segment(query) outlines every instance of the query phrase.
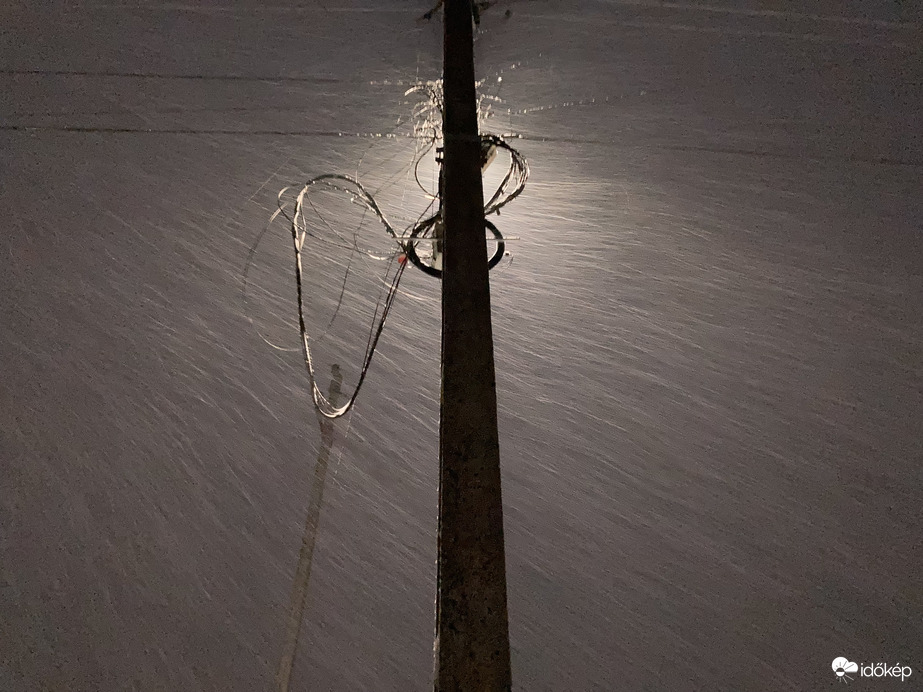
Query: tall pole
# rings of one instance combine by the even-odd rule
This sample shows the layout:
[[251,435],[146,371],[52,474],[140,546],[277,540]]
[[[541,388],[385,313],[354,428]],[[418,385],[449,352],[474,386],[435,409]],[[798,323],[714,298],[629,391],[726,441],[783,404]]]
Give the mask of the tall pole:
[[435,666],[436,692],[510,690],[511,682],[496,394],[478,124],[474,74],[471,0],[444,0],[444,162],[443,217],[445,228],[442,285],[442,376]]

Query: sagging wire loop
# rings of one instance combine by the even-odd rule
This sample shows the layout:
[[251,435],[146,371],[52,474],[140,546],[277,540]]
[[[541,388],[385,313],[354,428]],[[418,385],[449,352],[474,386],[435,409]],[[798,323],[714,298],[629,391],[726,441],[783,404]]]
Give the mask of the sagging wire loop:
[[[278,209],[269,220],[271,225],[280,215],[289,221],[294,253],[299,329],[302,353],[311,386],[313,402],[320,414],[328,418],[339,418],[351,409],[363,384],[408,261],[431,276],[441,277],[441,263],[437,247],[441,246],[441,192],[435,195],[422,184],[419,175],[420,162],[435,148],[441,176],[441,160],[437,144],[442,137],[441,127],[443,103],[441,82],[430,82],[411,87],[404,95],[417,93],[425,96],[413,109],[414,138],[424,143],[417,151],[413,165],[414,179],[430,201],[428,212],[438,202],[440,209],[428,216],[426,211],[415,223],[399,230],[388,219],[372,195],[356,178],[340,174],[324,174],[311,179],[302,185],[289,185],[278,193]],[[374,261],[399,262],[383,301],[379,298],[356,387],[341,406],[334,406],[324,395],[317,384],[313,357],[304,312],[304,284],[302,253],[307,238],[342,249],[364,254]],[[387,252],[360,246],[357,236],[349,238],[328,222],[311,201],[311,194],[321,190],[347,195],[352,203],[375,215],[382,225],[387,236],[395,242],[393,250]],[[498,212],[522,192],[529,177],[529,167],[525,158],[501,136],[484,133],[481,137],[483,170],[492,161],[499,149],[506,151],[511,159],[508,169],[494,192],[484,206],[485,217]],[[486,230],[492,234],[498,246],[487,262],[490,268],[496,267],[506,253],[504,238],[493,222],[485,219]],[[421,258],[417,250],[419,244],[432,244],[432,261]],[[306,204],[321,223],[309,225],[306,214]]]

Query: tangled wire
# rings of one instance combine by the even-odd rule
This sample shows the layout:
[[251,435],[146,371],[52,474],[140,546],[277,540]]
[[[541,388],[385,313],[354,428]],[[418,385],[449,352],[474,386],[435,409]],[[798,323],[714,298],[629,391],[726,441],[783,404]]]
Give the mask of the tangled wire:
[[[286,186],[278,194],[278,209],[269,220],[271,225],[280,215],[289,221],[295,257],[295,280],[297,293],[299,329],[304,360],[311,385],[314,404],[320,413],[327,418],[337,418],[348,412],[354,403],[364,381],[408,261],[431,276],[441,276],[441,269],[437,266],[435,245],[439,242],[442,225],[441,188],[435,194],[424,186],[419,177],[419,165],[435,148],[440,163],[438,143],[442,138],[443,95],[441,81],[412,86],[404,95],[418,94],[423,96],[412,112],[415,139],[419,143],[413,165],[414,179],[429,200],[429,205],[415,222],[402,229],[396,228],[388,219],[374,198],[356,178],[338,174],[320,175],[301,185]],[[309,237],[325,244],[363,254],[372,260],[392,262],[397,259],[399,264],[386,293],[377,303],[358,381],[353,391],[343,405],[336,407],[326,398],[317,385],[311,347],[304,316],[302,254],[305,242]],[[311,195],[322,191],[345,195],[351,203],[376,216],[395,245],[389,252],[360,246],[357,234],[350,238],[326,221],[311,200]],[[524,157],[500,135],[481,135],[483,169],[491,162],[499,148],[507,151],[510,158],[509,167],[497,188],[484,206],[485,216],[495,213],[522,193],[529,175],[529,167]],[[486,220],[486,226],[497,242],[497,249],[488,262],[490,267],[496,266],[505,254],[504,238],[493,224]],[[314,211],[309,224],[306,208]],[[427,252],[422,246],[434,248]]]

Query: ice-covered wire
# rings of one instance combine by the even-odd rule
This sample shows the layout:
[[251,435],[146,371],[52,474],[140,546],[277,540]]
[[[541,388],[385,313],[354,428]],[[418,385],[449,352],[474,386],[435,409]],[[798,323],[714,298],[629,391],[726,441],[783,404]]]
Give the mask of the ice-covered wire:
[[496,214],[503,207],[517,197],[524,189],[530,172],[527,160],[502,137],[494,135],[482,135],[482,145],[494,146],[506,150],[510,156],[510,165],[502,181],[490,199],[485,205],[484,215]]
[[[415,139],[423,144],[416,149],[413,170],[418,185],[432,201],[416,222],[400,231],[392,225],[374,198],[356,178],[339,174],[326,174],[315,177],[302,185],[292,201],[286,201],[286,195],[298,187],[294,185],[282,189],[278,196],[278,209],[270,218],[270,224],[281,215],[289,221],[295,258],[295,278],[302,352],[312,391],[312,398],[319,413],[328,418],[339,418],[352,408],[365,379],[407,263],[405,257],[414,253],[415,245],[424,240],[440,218],[441,210],[429,213],[437,196],[428,191],[419,180],[418,169],[420,163],[436,146],[441,137],[442,103],[441,81],[412,86],[405,94],[420,93],[426,96],[413,110],[412,115]],[[326,398],[317,385],[314,363],[304,312],[304,282],[302,262],[302,250],[307,237],[353,252],[359,252],[374,260],[389,261],[389,273],[395,259],[401,256],[383,302],[379,299],[356,387],[342,406],[335,406]],[[353,203],[374,214],[384,228],[386,235],[395,241],[396,246],[390,253],[359,245],[357,237],[347,238],[326,219],[310,198],[312,191],[325,190],[347,195]],[[510,158],[508,170],[484,208],[485,215],[496,213],[521,193],[529,176],[529,168],[526,159],[502,137],[495,135],[482,135],[482,146],[486,151],[494,147],[507,151]],[[326,237],[311,230],[305,217],[306,202],[331,237]],[[502,243],[502,237],[492,224],[488,225]]]
[[[308,334],[304,312],[304,289],[302,251],[307,236],[356,252],[360,252],[373,259],[393,261],[401,252],[400,246],[390,253],[382,253],[374,249],[361,247],[356,240],[351,241],[331,226],[318,211],[308,197],[315,186],[349,194],[353,202],[373,212],[382,224],[387,234],[396,239],[398,234],[369,192],[356,180],[348,176],[336,174],[326,174],[308,181],[300,190],[290,208],[283,199],[292,186],[285,188],[279,193],[279,208],[270,221],[281,215],[289,220],[295,258],[295,276],[300,336],[303,356],[311,385],[313,401],[319,413],[328,418],[337,418],[348,412],[354,403],[364,381],[393,302],[406,264],[400,262],[388,288],[379,317],[376,307],[377,326],[373,324],[356,387],[342,406],[335,406],[326,398],[317,385],[313,357],[311,351],[311,339]],[[305,201],[338,240],[332,241],[310,231],[305,218]]]

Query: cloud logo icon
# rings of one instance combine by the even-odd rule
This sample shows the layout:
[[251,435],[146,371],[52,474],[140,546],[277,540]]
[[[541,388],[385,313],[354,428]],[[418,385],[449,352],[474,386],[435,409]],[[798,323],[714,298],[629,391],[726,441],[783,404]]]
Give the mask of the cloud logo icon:
[[858,666],[855,662],[851,662],[844,657],[838,657],[832,661],[832,668],[838,678],[844,681],[847,679],[852,679],[847,673],[858,673]]

